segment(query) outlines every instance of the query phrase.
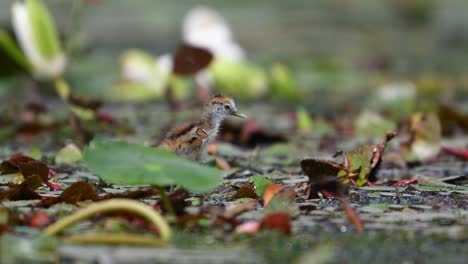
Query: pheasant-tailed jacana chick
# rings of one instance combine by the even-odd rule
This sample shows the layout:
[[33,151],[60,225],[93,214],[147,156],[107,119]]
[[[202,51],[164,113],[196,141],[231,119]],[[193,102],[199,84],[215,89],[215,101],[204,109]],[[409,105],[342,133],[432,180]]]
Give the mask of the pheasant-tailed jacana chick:
[[[206,154],[208,145],[214,141],[219,131],[219,129],[225,117],[230,116],[235,116],[243,118],[247,118],[247,116],[239,112],[236,107],[234,100],[232,98],[220,95],[215,95],[205,105],[203,114],[201,120],[197,122],[183,125],[175,129],[171,133],[170,131],[160,146],[178,153],[178,152],[195,160],[200,160]],[[182,131],[190,131],[195,128],[202,129],[202,131],[206,132],[206,137],[201,142],[201,148],[183,148],[183,144],[180,145],[180,137],[185,133],[179,133]],[[181,146],[181,149],[177,151],[179,145]],[[171,146],[176,144],[176,147]]]
[[200,160],[204,143],[207,139],[208,135],[205,129],[197,127],[194,123],[192,124],[187,124],[179,127],[172,131],[169,136],[164,139],[159,146],[160,147],[166,149],[175,153],[180,156],[184,156],[190,159],[195,160]]

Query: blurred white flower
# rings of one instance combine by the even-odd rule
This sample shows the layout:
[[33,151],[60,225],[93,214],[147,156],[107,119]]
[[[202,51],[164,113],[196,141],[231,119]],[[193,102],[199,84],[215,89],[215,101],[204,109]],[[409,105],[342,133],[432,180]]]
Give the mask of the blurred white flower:
[[410,82],[392,82],[394,83],[389,83],[381,86],[378,90],[378,98],[383,101],[395,101],[405,99],[409,99],[413,98],[416,94],[416,88],[414,84]]
[[156,62],[161,70],[162,71],[166,74],[168,74],[168,75],[172,73],[174,62],[174,57],[171,53],[167,53],[162,55],[157,58]]
[[241,60],[245,58],[245,52],[240,45],[235,42],[232,31],[227,22],[223,17],[214,10],[207,7],[199,6],[201,7],[196,7],[189,11],[184,20],[182,31],[184,42],[194,46],[205,48],[209,50],[218,58],[233,60]]
[[168,74],[163,67],[160,67],[158,63],[154,59],[152,55],[136,49],[132,49],[124,52],[121,57],[121,76],[124,81],[132,82],[146,85],[147,87],[152,89],[155,94],[162,96],[164,93],[168,78]]
[[12,5],[12,21],[13,27],[21,48],[32,66],[33,74],[40,78],[47,78],[52,79],[62,75],[65,69],[66,59],[61,49],[55,26],[53,21],[47,9],[40,0],[27,0],[24,2],[17,2]]

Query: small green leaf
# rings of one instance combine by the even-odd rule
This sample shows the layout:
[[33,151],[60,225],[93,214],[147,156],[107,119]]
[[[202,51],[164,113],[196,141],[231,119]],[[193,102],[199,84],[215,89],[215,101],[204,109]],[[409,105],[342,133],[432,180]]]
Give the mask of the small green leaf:
[[37,160],[41,160],[42,156],[42,154],[41,150],[37,147],[32,147],[29,153],[29,157],[30,157]]
[[298,108],[296,113],[297,117],[297,129],[302,132],[306,132],[311,130],[313,126],[313,122],[305,108],[301,106],[301,107]]
[[47,9],[44,5],[41,0],[27,0],[26,5],[30,19],[31,27],[34,40],[40,52],[45,58],[50,59],[54,58],[61,52],[60,43],[57,34],[56,28],[54,22],[49,13]]
[[187,189],[196,192],[205,192],[217,187],[222,181],[222,177],[220,171],[177,156],[174,154],[162,149],[154,148],[117,141],[102,141],[94,140],[84,151],[84,160],[87,166],[97,174],[102,179],[117,184],[144,185],[180,185]]
[[276,63],[271,67],[270,72],[270,82],[273,96],[283,100],[285,99],[294,102],[301,101],[301,94],[297,86],[296,81],[293,76],[289,70],[284,64]]
[[31,66],[28,60],[24,54],[15,42],[8,33],[1,29],[0,30],[0,47],[4,49],[4,50],[10,57],[12,59],[22,67],[26,70],[30,69]]
[[273,183],[272,181],[267,178],[263,176],[253,176],[249,178],[249,181],[253,183],[257,194],[260,197],[262,197],[265,190],[266,186]]

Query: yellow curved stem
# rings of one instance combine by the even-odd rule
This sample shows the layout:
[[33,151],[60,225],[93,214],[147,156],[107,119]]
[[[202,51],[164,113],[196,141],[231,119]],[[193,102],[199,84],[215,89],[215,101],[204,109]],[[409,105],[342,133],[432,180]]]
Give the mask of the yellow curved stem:
[[111,199],[105,201],[97,202],[57,221],[43,230],[43,234],[49,236],[54,235],[60,232],[64,229],[80,221],[93,216],[97,213],[101,213],[119,211],[125,211],[133,213],[142,217],[158,227],[159,232],[162,242],[169,242],[171,235],[171,230],[169,226],[162,216],[151,207],[143,203],[128,199]]
[[146,235],[124,234],[96,233],[98,234],[80,234],[72,235],[64,237],[61,241],[65,243],[71,243],[92,244],[96,243],[111,244],[125,244],[129,245],[150,246],[163,246],[167,245],[167,242]]

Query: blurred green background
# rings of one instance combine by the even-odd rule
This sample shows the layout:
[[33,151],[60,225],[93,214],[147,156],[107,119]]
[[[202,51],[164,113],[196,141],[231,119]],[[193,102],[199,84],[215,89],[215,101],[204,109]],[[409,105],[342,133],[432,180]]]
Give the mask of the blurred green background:
[[[380,66],[401,73],[431,71],[457,73],[464,72],[467,67],[466,54],[468,47],[468,17],[466,13],[468,2],[463,0],[342,0],[320,1],[295,0],[291,1],[272,0],[226,1],[213,0],[209,1],[164,1],[142,0],[135,1],[119,0],[89,0],[82,11],[81,30],[85,33],[91,47],[100,52],[119,53],[123,48],[136,47],[159,53],[171,51],[180,39],[181,23],[185,14],[193,7],[199,5],[206,5],[214,8],[226,17],[232,26],[238,40],[246,49],[250,55],[260,60],[283,60],[308,63],[312,61],[330,60],[346,66],[361,67]],[[50,8],[62,31],[68,30],[70,13],[73,1],[47,0],[43,2]],[[0,4],[0,20],[4,24],[9,23],[11,0],[3,0]]]
[[[286,64],[294,73],[300,89],[311,93],[309,104],[321,107],[340,97],[353,100],[384,83],[395,81],[414,81],[417,89],[437,100],[459,102],[468,96],[467,52],[468,48],[468,17],[466,13],[468,2],[463,0],[346,0],[310,1],[304,0],[284,1],[278,0],[262,1],[258,0],[244,1],[166,1],[88,0],[81,3],[78,32],[75,37],[78,52],[72,58],[67,70],[67,78],[77,92],[98,96],[105,96],[107,89],[118,77],[118,57],[126,48],[140,48],[157,55],[173,51],[181,39],[181,24],[186,13],[195,6],[203,5],[211,7],[220,12],[232,26],[236,39],[245,49],[250,59],[268,69],[272,63],[279,62]],[[61,32],[66,35],[73,23],[71,19],[76,1],[45,0],[45,4],[50,8]],[[13,0],[3,0],[0,4],[0,20],[3,25],[8,25],[10,20],[10,6]]]

